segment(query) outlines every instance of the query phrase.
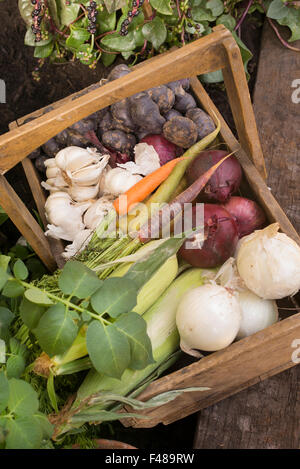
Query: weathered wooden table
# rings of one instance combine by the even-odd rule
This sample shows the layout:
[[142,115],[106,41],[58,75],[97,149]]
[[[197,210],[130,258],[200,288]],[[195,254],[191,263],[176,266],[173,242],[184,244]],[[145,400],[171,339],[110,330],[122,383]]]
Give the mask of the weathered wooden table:
[[[263,33],[257,79],[254,94],[254,108],[268,172],[268,185],[297,230],[300,231],[300,54],[283,47],[268,24],[266,24]],[[251,387],[204,410],[199,413],[193,448],[246,449],[260,448],[267,449],[300,449],[300,365]],[[300,41],[292,45],[300,48]],[[286,30],[281,30],[282,34],[286,37]]]

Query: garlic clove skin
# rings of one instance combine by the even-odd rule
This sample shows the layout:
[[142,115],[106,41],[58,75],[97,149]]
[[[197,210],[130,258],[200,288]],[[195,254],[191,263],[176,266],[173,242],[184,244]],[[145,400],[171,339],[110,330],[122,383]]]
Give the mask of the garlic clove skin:
[[143,178],[139,175],[134,175],[122,168],[117,167],[112,169],[111,169],[103,175],[103,181],[101,181],[101,188],[103,194],[111,194],[117,197],[119,195],[125,192]]
[[62,255],[64,259],[68,260],[69,259],[73,257],[84,249],[87,245],[91,238],[92,234],[92,230],[88,229],[85,229],[78,232],[75,237],[72,244],[67,245]]
[[88,148],[86,149],[80,147],[74,146],[69,146],[59,151],[55,157],[55,161],[57,166],[63,171],[75,171],[84,167],[98,162],[101,156],[95,149]]
[[139,143],[134,147],[135,159],[135,163],[142,168],[143,172],[139,174],[147,175],[151,173],[160,167],[160,159],[158,154],[152,145],[145,143]]
[[68,189],[68,193],[75,202],[82,202],[89,201],[89,200],[97,198],[97,197],[99,193],[99,183],[94,186],[83,186],[73,185]]
[[103,196],[94,202],[89,209],[85,212],[83,221],[86,227],[92,230],[96,229],[101,222],[105,216],[113,207],[113,203],[114,197],[110,196]]
[[75,171],[71,172],[67,170],[67,175],[71,183],[71,184],[75,184],[81,186],[88,186],[97,184],[99,181],[102,173],[109,160],[109,155],[104,155],[102,159],[96,164],[90,165]]

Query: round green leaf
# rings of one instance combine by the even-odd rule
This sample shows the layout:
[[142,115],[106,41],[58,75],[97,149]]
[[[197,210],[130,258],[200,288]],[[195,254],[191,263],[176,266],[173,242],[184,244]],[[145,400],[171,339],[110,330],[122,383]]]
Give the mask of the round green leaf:
[[115,29],[116,23],[116,12],[108,13],[108,11],[104,9],[102,12],[98,12],[97,19],[97,24],[99,28],[99,33],[102,34],[106,32],[112,31]]
[[29,301],[24,297],[20,305],[20,315],[25,325],[31,330],[37,327],[39,321],[45,311],[45,307],[31,302]]
[[96,273],[87,267],[82,263],[78,261],[68,261],[65,265],[59,278],[59,287],[65,295],[70,295],[78,297],[76,298],[84,299],[89,297],[100,288],[103,282],[97,277]]
[[8,331],[9,326],[14,318],[14,314],[7,308],[0,306],[0,338],[2,339],[6,339]]
[[78,330],[78,328],[71,318],[65,307],[61,304],[56,304],[51,307],[44,313],[39,322],[37,327],[33,331],[36,336],[39,343],[44,352],[48,354],[50,357],[62,354],[66,352],[75,340]]
[[30,384],[22,380],[11,378],[9,381],[9,394],[8,407],[10,411],[18,416],[29,416],[38,410],[39,404],[37,394],[34,390]]
[[45,58],[50,56],[53,51],[54,47],[54,46],[53,42],[49,42],[51,43],[41,46],[36,46],[34,52],[34,57],[37,58]]
[[9,420],[7,424],[8,435],[6,439],[6,449],[38,449],[41,445],[43,433],[42,434],[42,429],[38,421],[36,421],[33,417],[28,416],[24,417],[20,417],[13,420]]
[[8,280],[3,289],[2,294],[7,297],[10,298],[15,298],[23,294],[25,289],[24,288],[24,287],[14,280]]
[[118,32],[105,36],[101,39],[101,43],[102,45],[110,48],[110,50],[122,52],[128,52],[134,50],[136,46],[135,43],[134,33],[135,32],[131,31],[125,36],[121,36]]
[[144,38],[153,44],[154,48],[157,49],[165,42],[167,35],[167,31],[164,23],[161,18],[157,17],[155,17],[151,22],[147,23],[143,26],[142,31]]
[[15,277],[21,280],[25,280],[28,276],[28,270],[26,266],[22,260],[18,259],[15,263],[13,267],[13,270]]
[[6,408],[8,404],[9,394],[9,383],[3,371],[0,371],[0,413]]
[[86,30],[88,29],[81,28],[73,29],[72,27],[71,31],[70,36],[67,38],[66,43],[67,46],[75,49],[89,39],[90,35],[90,33]]
[[6,366],[7,373],[7,377],[10,378],[20,378],[25,369],[26,364],[25,361],[24,357],[21,355],[13,355],[8,358]]
[[224,14],[217,18],[216,23],[217,24],[223,24],[227,29],[232,30],[233,30],[236,24],[236,20],[235,19],[232,15],[228,14]]
[[116,277],[114,278],[109,278],[104,281],[102,286],[91,298],[91,303],[93,308],[98,314],[107,313],[114,318],[133,309],[136,304],[138,291],[137,286],[130,280]]
[[33,288],[26,290],[24,295],[27,299],[29,302],[34,303],[41,305],[47,306],[52,304],[54,303],[50,300],[45,292],[36,288]]
[[113,325],[105,326],[99,321],[92,321],[88,327],[86,338],[87,349],[93,365],[99,373],[103,373],[109,376],[120,379],[123,373],[130,363],[130,346],[126,336],[118,331]]
[[170,5],[170,0],[150,0],[150,3],[153,8],[158,12],[165,15],[171,15],[173,14],[173,10]]

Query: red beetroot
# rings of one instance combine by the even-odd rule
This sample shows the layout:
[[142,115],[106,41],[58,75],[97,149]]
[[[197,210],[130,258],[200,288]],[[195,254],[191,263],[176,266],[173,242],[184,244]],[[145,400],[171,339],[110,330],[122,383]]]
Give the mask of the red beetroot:
[[[186,261],[194,267],[209,268],[213,268],[222,265],[227,259],[233,255],[238,241],[238,231],[236,223],[227,210],[220,205],[208,204],[204,204],[204,228],[205,240],[201,248],[188,249],[186,246],[194,240],[192,238],[184,242],[179,252],[180,256]],[[201,208],[199,204],[192,208],[192,222],[194,228],[196,221],[196,211]]]
[[242,197],[235,196],[230,198],[228,202],[224,204],[224,208],[229,212],[236,222],[238,228],[239,238],[249,234],[258,229],[262,228],[266,221],[266,217],[262,209],[252,200]]
[[[199,201],[218,202],[222,203],[226,202],[233,193],[236,192],[240,184],[242,177],[242,170],[240,165],[234,155],[232,155],[222,164],[210,179],[201,195]],[[191,184],[210,167],[222,159],[229,152],[221,150],[208,150],[200,153],[189,167],[187,173],[188,182]]]
[[140,143],[147,143],[148,145],[152,145],[158,154],[160,159],[160,164],[162,165],[175,158],[182,154],[182,149],[176,145],[169,141],[162,135],[157,135],[148,135],[144,137],[140,140]]

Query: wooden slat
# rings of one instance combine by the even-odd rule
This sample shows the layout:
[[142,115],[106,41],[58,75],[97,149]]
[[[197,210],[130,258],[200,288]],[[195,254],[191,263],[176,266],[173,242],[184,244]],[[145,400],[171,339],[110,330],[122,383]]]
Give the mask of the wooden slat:
[[40,226],[31,214],[3,175],[0,175],[0,199],[1,205],[9,217],[37,254],[49,270],[53,271],[56,267],[56,264],[54,260],[47,240]]
[[157,58],[155,62],[155,72],[152,64],[145,62],[144,66],[123,77],[113,81],[71,102],[67,102],[57,110],[53,110],[37,119],[7,133],[0,137],[0,171],[2,175],[21,161],[36,148],[67,127],[94,112],[133,94],[158,85],[182,78],[188,78],[191,74],[196,75],[220,69],[226,65],[222,43],[227,37],[231,37],[229,31],[224,28],[220,28],[216,32],[175,51]]
[[197,386],[206,386],[212,388],[208,391],[185,393],[178,397],[173,401],[158,408],[154,408],[139,412],[149,418],[142,419],[125,419],[123,425],[128,426],[133,426],[137,428],[145,428],[154,426],[160,423],[169,424],[199,410],[209,406],[241,390],[279,372],[295,365],[292,361],[292,342],[300,336],[300,314],[296,314],[267,328],[262,331],[235,343],[222,351],[216,352],[187,367],[181,369],[151,383],[139,396],[139,400],[147,400],[163,392],[174,389],[180,389]]

